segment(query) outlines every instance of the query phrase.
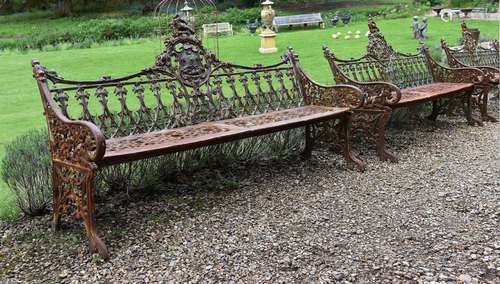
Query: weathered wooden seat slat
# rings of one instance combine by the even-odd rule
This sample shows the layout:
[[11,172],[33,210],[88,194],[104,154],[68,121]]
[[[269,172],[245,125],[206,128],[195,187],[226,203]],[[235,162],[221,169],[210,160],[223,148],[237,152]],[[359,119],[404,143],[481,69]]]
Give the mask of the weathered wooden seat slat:
[[446,96],[454,94],[461,91],[474,88],[474,84],[468,83],[431,83],[431,84],[403,89],[401,90],[402,96],[400,100],[397,104],[397,106],[401,106],[408,105],[415,103],[424,102],[429,100],[433,100],[442,96]]
[[336,82],[340,84],[350,84],[358,87],[366,93],[366,99],[364,105],[354,111],[353,122],[353,129],[365,133],[368,139],[377,145],[377,151],[380,159],[396,161],[396,157],[386,150],[384,138],[385,126],[389,118],[392,109],[432,101],[433,109],[429,119],[435,120],[439,114],[443,114],[450,100],[458,101],[463,108],[467,121],[471,124],[481,124],[481,121],[474,118],[471,113],[471,96],[477,84],[481,83],[484,75],[482,71],[476,68],[448,68],[440,65],[431,57],[427,48],[423,44],[418,54],[406,54],[395,51],[387,42],[371,17],[368,24],[370,32],[366,55],[360,58],[347,60],[337,58],[326,46],[324,50],[325,56],[329,62]]
[[[441,47],[445,52],[449,66],[456,68],[467,67],[474,67],[480,69],[484,74],[485,80],[480,84],[478,86],[473,96],[474,107],[479,110],[483,120],[495,122],[498,121],[488,113],[488,97],[491,90],[498,87],[500,75],[499,62],[500,53],[499,50],[499,44],[497,40],[492,41],[489,48],[485,48],[479,44],[467,27],[466,23],[462,21],[463,43],[462,47],[452,48],[448,47],[444,39],[441,39]],[[479,29],[475,31],[479,34]]]
[[351,109],[359,107],[363,104],[363,94],[358,88],[345,85],[328,86],[315,83],[303,72],[297,57],[291,49],[286,52],[281,62],[268,66],[256,65],[251,67],[222,62],[206,49],[195,36],[192,28],[178,16],[172,23],[173,36],[165,41],[165,51],[157,57],[154,65],[135,74],[119,78],[104,77],[95,81],[78,81],[68,80],[45,68],[36,59],[31,63],[41,96],[49,130],[53,167],[54,214],[53,218],[54,228],[58,227],[62,215],[74,214],[77,219],[83,220],[92,251],[97,250],[104,258],[108,258],[108,250],[97,233],[93,195],[95,176],[102,167],[244,138],[257,136],[304,126],[305,140],[305,155],[309,157],[317,131],[324,130],[336,141],[334,147],[341,152],[347,161],[363,171],[366,165],[352,154],[349,141]]
[[314,13],[312,14],[291,15],[289,16],[278,16],[273,19],[273,27],[275,31],[278,31],[279,27],[282,26],[286,26],[290,27],[294,26],[299,25],[318,24],[320,27],[324,28],[324,24],[323,19],[321,15],[321,13]]
[[224,142],[262,135],[315,123],[331,120],[343,113],[348,112],[350,108],[328,107],[310,105],[301,107],[279,111],[271,112],[264,114],[213,122],[208,122],[190,126],[142,134],[110,139],[106,141],[106,153],[100,164],[107,165],[125,161],[132,161],[136,159],[142,159],[148,156],[154,156],[192,149]]

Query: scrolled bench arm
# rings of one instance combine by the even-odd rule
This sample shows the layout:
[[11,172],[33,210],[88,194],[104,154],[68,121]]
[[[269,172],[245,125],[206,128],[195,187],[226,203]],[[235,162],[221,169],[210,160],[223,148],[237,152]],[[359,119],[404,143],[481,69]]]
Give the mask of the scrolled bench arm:
[[474,67],[482,71],[484,75],[484,80],[487,82],[492,82],[495,80],[496,74],[497,76],[500,72],[500,70],[497,68],[492,67],[488,66],[476,66]]
[[325,46],[323,48],[325,57],[327,58],[334,76],[335,80],[338,84],[346,84],[355,86],[360,89],[365,93],[365,99],[364,106],[366,107],[380,105],[393,105],[399,102],[401,98],[401,90],[395,85],[391,83],[379,81],[367,82],[362,82],[351,79],[342,72],[335,62],[336,58],[329,48]]
[[297,78],[301,82],[297,82],[307,104],[336,107],[347,107],[353,109],[361,107],[364,103],[364,93],[359,88],[352,86],[339,84],[335,85],[326,85],[316,82],[305,73],[300,65],[297,57],[294,53],[293,49],[290,47],[284,56],[284,60],[290,60]]
[[316,82],[311,79],[301,71],[301,75],[302,85],[307,104],[335,107],[349,107],[350,109],[354,109],[362,107],[365,100],[364,93],[358,88],[353,86],[340,84],[334,85],[324,85]]
[[100,130],[94,125],[85,121],[69,121],[59,116],[56,111],[48,111],[46,114],[50,130],[50,141],[52,152],[52,157],[56,160],[70,164],[83,166],[87,166],[89,162],[96,162],[102,159],[105,153],[106,146],[105,139]]
[[450,68],[443,66],[434,60],[430,54],[428,49],[425,45],[421,45],[421,49],[426,59],[430,69],[433,77],[436,82],[461,83],[469,83],[478,84],[483,82],[484,77],[484,73],[480,69],[476,68],[469,67],[459,68]]
[[96,125],[86,121],[76,121],[66,118],[51,97],[47,82],[46,69],[41,66],[37,60],[33,60],[32,64],[33,68],[33,73],[41,93],[44,104],[44,109],[49,131],[49,139],[53,160],[75,166],[88,167],[89,163],[96,162],[102,159],[105,153],[106,148],[105,137]]

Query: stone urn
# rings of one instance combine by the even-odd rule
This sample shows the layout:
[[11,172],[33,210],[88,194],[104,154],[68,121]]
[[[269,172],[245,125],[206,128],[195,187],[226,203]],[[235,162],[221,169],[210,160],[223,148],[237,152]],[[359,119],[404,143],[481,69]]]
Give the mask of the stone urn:
[[263,8],[261,12],[261,17],[264,29],[271,32],[273,24],[273,20],[275,16],[275,12],[272,7],[274,3],[270,0],[266,0],[266,1],[262,3]]

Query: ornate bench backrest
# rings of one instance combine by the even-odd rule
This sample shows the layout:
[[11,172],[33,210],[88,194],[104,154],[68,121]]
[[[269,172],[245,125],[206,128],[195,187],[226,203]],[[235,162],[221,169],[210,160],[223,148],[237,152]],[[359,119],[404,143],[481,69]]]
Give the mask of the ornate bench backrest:
[[219,61],[213,54],[203,47],[191,28],[182,19],[176,18],[172,25],[174,35],[165,42],[165,51],[157,57],[155,65],[133,75],[115,79],[108,77],[95,81],[73,81],[64,79],[35,63],[34,72],[46,77],[51,83],[46,99],[55,102],[65,116],[72,120],[85,120],[97,125],[107,138],[117,137],[191,125],[207,121],[214,121],[267,112],[304,105],[304,99],[300,91],[293,66],[296,62],[295,58],[284,57],[282,62],[271,66],[262,66],[246,67]]
[[[395,51],[387,42],[371,17],[368,24],[370,31],[367,49],[367,54],[359,59],[343,60],[337,58],[326,49],[325,55],[331,64],[333,69],[337,68],[343,74],[336,74],[336,78],[344,76],[357,81],[367,82],[380,81],[390,82],[401,88],[412,87],[432,83],[433,80],[432,75],[427,65],[427,61],[425,57],[422,53],[412,54],[405,54]],[[347,83],[338,81],[337,83]]]
[[467,27],[466,21],[462,22],[462,26],[463,44],[461,48],[452,49],[448,48],[448,52],[457,60],[461,63],[470,66],[488,66],[498,68],[498,60],[499,56],[498,49],[498,41],[494,40],[491,44],[491,48],[486,48],[480,45],[476,39]]
[[[447,54],[449,63],[452,67],[458,67],[459,65],[476,66],[487,66],[497,68],[499,67],[499,58],[498,41],[494,40],[490,45],[490,48],[485,48],[479,44],[467,27],[465,22],[462,22],[463,42],[462,47],[452,49],[446,46],[444,40],[442,40],[442,46]],[[451,55],[454,58],[450,58]]]

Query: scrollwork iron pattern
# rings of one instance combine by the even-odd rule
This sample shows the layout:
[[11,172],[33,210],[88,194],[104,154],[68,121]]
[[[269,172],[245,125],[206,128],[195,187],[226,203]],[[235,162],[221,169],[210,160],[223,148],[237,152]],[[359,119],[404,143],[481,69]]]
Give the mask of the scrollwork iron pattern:
[[328,48],[324,48],[324,53],[330,65],[336,82],[356,86],[363,90],[366,94],[364,106],[354,112],[353,123],[355,129],[366,133],[369,140],[376,143],[378,152],[381,159],[396,160],[394,156],[385,150],[384,141],[384,128],[390,116],[391,106],[397,107],[401,98],[407,96],[401,90],[434,84],[439,82],[462,83],[477,83],[481,81],[482,75],[481,70],[469,68],[452,69],[441,66],[431,58],[427,49],[423,47],[415,54],[406,54],[396,51],[388,42],[371,17],[368,22],[370,33],[368,37],[367,54],[360,58],[347,60],[337,58]]
[[[340,60],[325,48],[325,56],[329,61],[337,81],[366,82],[374,82],[378,81],[389,82],[400,88],[405,88],[432,83],[432,76],[427,64],[425,57],[421,54],[404,54],[396,51],[387,42],[371,17],[368,24],[370,31],[367,48],[367,54],[361,58],[348,60]],[[393,93],[388,98],[394,98],[394,87],[384,86],[378,83],[378,86],[370,86],[370,91],[375,94],[380,93],[387,97],[388,92]]]
[[441,47],[445,52],[449,66],[456,68],[474,67],[478,69],[483,73],[484,79],[482,83],[477,85],[472,97],[473,109],[479,110],[483,121],[496,121],[496,119],[488,113],[488,100],[489,92],[498,85],[500,71],[498,67],[499,67],[498,41],[493,41],[489,49],[485,48],[478,44],[470,32],[469,31],[464,21],[462,27],[464,42],[462,47],[449,48],[444,39],[441,40]]
[[476,67],[482,70],[486,78],[494,82],[496,76],[500,73],[499,66],[499,54],[495,42],[492,43],[493,47],[489,49],[484,48],[478,45],[471,33],[466,30],[463,32],[464,38],[464,44],[462,47],[451,49],[442,38],[441,42],[441,46],[447,57],[448,65],[455,68],[468,67]]
[[302,72],[299,74],[305,97],[307,104],[332,107],[336,106],[339,107],[358,108],[362,106],[364,102],[364,98],[363,94],[360,90],[347,85],[325,86],[316,83],[309,78]]
[[[33,61],[33,71],[41,94],[49,131],[53,165],[54,205],[54,227],[58,227],[60,216],[72,214],[78,219],[83,219],[92,250],[96,250],[105,258],[109,257],[106,247],[98,236],[94,216],[95,207],[93,199],[94,187],[93,181],[100,167],[107,165],[105,153],[124,156],[112,162],[126,162],[127,157],[120,152],[128,147],[136,149],[145,145],[151,150],[151,142],[163,145],[163,141],[174,141],[180,137],[192,138],[198,134],[203,135],[230,131],[241,126],[227,124],[220,127],[204,127],[212,122],[231,119],[235,123],[248,123],[255,124],[273,122],[332,110],[320,106],[337,107],[355,108],[363,105],[363,95],[359,89],[348,86],[325,86],[315,83],[302,72],[296,55],[290,49],[279,64],[267,66],[257,65],[249,67],[222,62],[202,46],[187,23],[180,18],[175,18],[172,24],[173,35],[165,43],[165,51],[156,58],[154,65],[139,72],[128,76],[117,78],[106,76],[94,81],[80,81],[68,80],[40,65],[39,61]],[[343,153],[348,161],[358,165],[359,169],[364,170],[364,163],[352,155],[349,143],[350,112],[344,109],[337,112],[343,144]],[[252,119],[237,119],[260,114]],[[159,130],[163,130],[161,135],[154,135]],[[266,115],[274,111],[281,111],[277,113]],[[146,150],[143,157],[149,157]]]
[[89,128],[82,125],[72,124],[63,122],[53,113],[48,113],[47,117],[50,127],[50,142],[52,150],[53,159],[74,165],[83,166],[87,166],[89,162],[98,159],[97,155],[98,147],[98,142]]
[[486,48],[480,45],[468,29],[465,22],[462,23],[463,46],[451,48],[449,48],[443,38],[441,41],[441,46],[447,55],[448,63],[451,67],[463,67],[474,66],[478,67],[481,66],[498,68],[499,63],[498,40],[493,40],[490,44],[490,48]]
[[84,189],[84,184],[86,180],[87,176],[86,172],[72,167],[69,167],[59,163],[54,163],[53,168],[54,166],[53,178],[57,181],[54,188],[54,201],[53,210],[61,215],[66,215],[73,214],[77,220],[86,220],[89,216],[89,211],[87,199],[87,195]]
[[221,120],[301,106],[305,104],[303,96],[298,88],[293,67],[287,57],[277,65],[263,66],[258,65],[250,67],[221,62],[209,51],[205,49],[180,17],[172,23],[173,36],[166,41],[164,52],[157,57],[155,65],[131,76],[114,79],[106,77],[98,81],[67,81],[53,73],[48,77],[54,84],[51,89],[53,99],[61,110],[69,119],[88,121],[98,126],[107,138],[121,137],[141,133],[192,125],[201,122]]
[[425,56],[435,82],[461,83],[473,83],[478,84],[483,81],[484,75],[479,69],[475,68],[468,67],[460,68],[448,68],[441,65],[434,60],[430,54],[429,50],[426,46],[422,45],[421,50],[424,55]]
[[368,56],[380,61],[389,60],[392,58],[397,57],[397,53],[392,46],[387,43],[384,36],[380,31],[373,19],[370,17],[368,21],[369,34],[368,37],[367,54]]

